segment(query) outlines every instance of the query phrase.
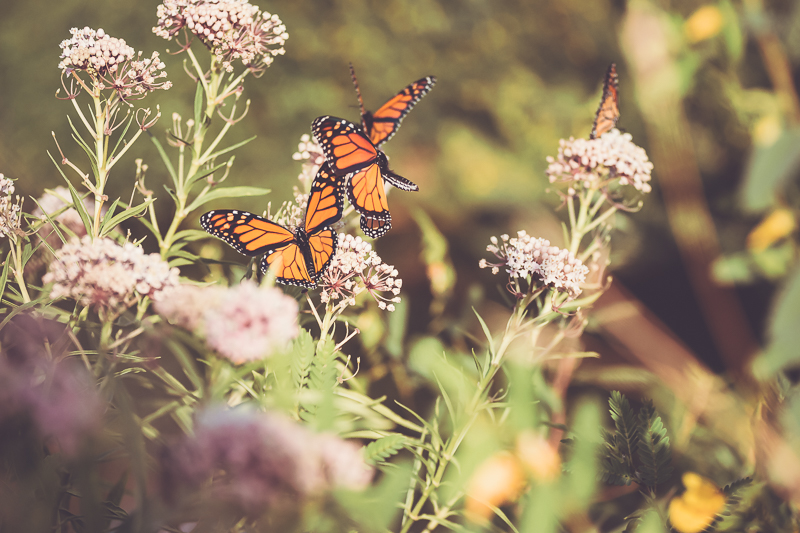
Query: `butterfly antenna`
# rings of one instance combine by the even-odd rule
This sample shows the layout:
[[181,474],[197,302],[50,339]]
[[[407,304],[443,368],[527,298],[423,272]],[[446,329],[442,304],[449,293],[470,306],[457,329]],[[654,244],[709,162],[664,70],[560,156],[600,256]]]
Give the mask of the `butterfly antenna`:
[[366,125],[364,121],[365,112],[362,98],[356,75],[352,63],[349,63],[349,68],[351,76],[352,81],[354,85],[357,96],[359,103],[360,114],[362,118],[362,126],[366,131]]

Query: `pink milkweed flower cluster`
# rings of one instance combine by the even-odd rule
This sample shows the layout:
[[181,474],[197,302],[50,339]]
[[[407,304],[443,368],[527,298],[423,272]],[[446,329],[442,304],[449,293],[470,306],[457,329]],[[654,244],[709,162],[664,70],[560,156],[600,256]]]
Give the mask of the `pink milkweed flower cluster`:
[[629,133],[622,133],[615,128],[596,139],[561,139],[557,157],[547,156],[548,167],[546,173],[551,183],[560,182],[578,183],[587,188],[599,188],[613,180],[618,180],[619,184],[632,186],[643,194],[652,190],[650,183],[653,166],[644,149],[634,144]]
[[399,295],[403,281],[397,277],[399,273],[392,265],[385,264],[373,250],[371,245],[360,238],[340,232],[338,236],[337,250],[328,267],[317,282],[322,289],[320,299],[324,304],[334,300],[341,300],[340,305],[354,305],[356,296],[366,290],[376,301],[381,310],[395,311],[394,303],[401,302]]
[[178,285],[179,272],[177,268],[172,268],[156,254],[145,254],[142,248],[129,242],[120,245],[110,238],[92,239],[89,235],[79,239],[75,238],[57,251],[43,280],[45,284],[52,283],[51,298],[69,297],[83,304],[97,309],[121,311],[146,296],[156,301],[162,297],[164,290]]
[[20,205],[21,201],[18,195],[15,200],[12,196],[15,190],[14,183],[0,172],[0,237],[10,236],[13,240],[21,231]]
[[173,324],[194,332],[205,338],[208,345],[224,357],[237,364],[263,359],[288,347],[289,343],[299,335],[298,314],[299,308],[296,300],[286,295],[279,288],[261,287],[251,281],[245,281],[236,287],[228,288],[181,285],[169,291],[166,297],[155,303],[155,310]]
[[296,505],[299,499],[316,496],[335,487],[362,491],[371,481],[374,471],[364,463],[359,445],[333,435],[313,433],[305,427],[281,415],[242,408],[231,410],[217,407],[208,409],[200,414],[195,425],[193,436],[187,436],[164,450],[161,458],[162,472],[162,488],[167,498],[174,499],[193,490],[205,490],[209,499],[238,507],[249,513],[262,513],[271,508]]
[[212,52],[225,70],[232,71],[234,61],[239,60],[249,69],[258,72],[266,68],[274,61],[274,57],[285,53],[283,46],[288,38],[285,26],[277,15],[264,12],[246,0],[166,0],[157,8],[158,24],[153,30],[155,34],[169,40],[184,28],[200,39]]
[[88,27],[71,29],[72,38],[63,41],[60,45],[62,49],[61,60],[58,67],[68,74],[73,71],[84,71],[90,73],[96,90],[113,89],[124,100],[140,97],[157,89],[168,89],[173,85],[168,81],[158,81],[166,75],[164,63],[160,60],[158,52],[154,52],[149,58],[142,58],[142,52],[137,52],[122,39],[109,36],[103,29],[94,30]]
[[517,237],[511,238],[507,235],[501,235],[500,241],[495,237],[491,238],[491,244],[486,248],[501,261],[493,264],[481,258],[479,268],[491,268],[493,274],[497,274],[503,267],[511,279],[530,279],[532,285],[537,282],[544,286],[554,288],[559,291],[568,293],[571,299],[579,296],[582,290],[580,285],[585,282],[589,269],[568,250],[552,246],[548,240],[530,237],[524,230],[518,232]]

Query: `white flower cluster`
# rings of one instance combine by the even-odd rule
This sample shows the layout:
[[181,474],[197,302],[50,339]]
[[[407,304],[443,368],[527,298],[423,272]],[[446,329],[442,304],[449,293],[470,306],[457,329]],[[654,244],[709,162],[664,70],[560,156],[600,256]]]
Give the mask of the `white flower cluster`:
[[205,287],[186,284],[181,284],[165,292],[164,297],[154,303],[154,310],[174,325],[198,334],[203,337],[205,336],[205,311],[217,305],[223,297],[226,289],[220,286],[209,286]]
[[302,193],[296,185],[293,189],[294,200],[285,201],[273,217],[267,216],[275,222],[287,227],[303,227],[304,224],[309,195]]
[[[354,305],[356,296],[365,289],[376,301],[381,310],[395,311],[394,303],[401,302],[399,295],[403,280],[397,278],[398,272],[392,265],[388,265],[372,250],[372,246],[358,237],[339,233],[337,250],[327,269],[317,282],[322,289],[320,297],[323,304],[333,300],[341,299],[344,305]],[[391,293],[387,297],[379,293]]]
[[221,355],[238,364],[265,358],[277,351],[283,349],[299,334],[298,315],[299,308],[296,300],[284,294],[279,288],[261,287],[251,281],[246,281],[239,285],[226,290],[217,296],[217,301],[210,305],[207,301],[199,309],[204,309],[203,320],[207,343]]
[[165,0],[157,9],[158,25],[152,29],[158,35],[166,39],[172,39],[181,29],[186,28],[212,50],[218,60],[226,70],[231,71],[233,60],[240,60],[247,67],[254,70],[262,70],[271,64],[275,56],[285,54],[283,46],[288,38],[285,26],[277,15],[264,12],[246,0]]
[[97,308],[118,310],[130,306],[141,297],[148,296],[156,301],[163,296],[164,290],[178,285],[179,270],[171,267],[156,254],[145,254],[142,248],[130,243],[120,245],[108,238],[92,240],[90,236],[85,236],[80,240],[76,238],[58,250],[48,272],[43,279],[43,284],[53,283],[51,298],[72,297],[83,305]]
[[516,238],[511,238],[507,235],[502,235],[499,242],[495,236],[491,238],[492,244],[487,246],[487,250],[499,258],[502,262],[494,264],[482,259],[479,263],[480,268],[491,268],[493,274],[497,274],[503,266],[512,279],[517,278],[526,279],[530,276],[532,280],[540,280],[542,284],[568,293],[572,299],[581,293],[580,285],[585,282],[589,269],[568,250],[552,246],[548,240],[540,238],[532,238],[524,230],[518,232]]
[[111,37],[105,33],[103,29],[94,30],[88,27],[82,29],[71,28],[72,38],[61,43],[62,53],[58,67],[64,71],[75,70],[89,71],[94,77],[98,90],[109,88],[116,90],[122,99],[140,97],[157,89],[168,89],[172,86],[171,82],[158,80],[166,76],[165,65],[160,59],[158,52],[153,52],[150,58],[142,58],[142,52],[137,52],[122,39]]
[[546,172],[551,183],[558,182],[580,182],[586,187],[597,187],[607,180],[618,179],[621,185],[630,185],[644,193],[652,191],[650,183],[653,166],[644,149],[634,144],[629,133],[622,133],[615,128],[596,139],[561,139],[557,158],[547,157],[548,167]]
[[13,181],[7,178],[0,172],[0,237],[10,236],[14,239],[21,230],[20,205],[21,201],[18,195],[15,201],[12,196],[15,190]]
[[134,49],[126,44],[125,40],[112,37],[106,34],[103,29],[94,30],[88,27],[82,29],[74,28],[70,30],[72,38],[61,42],[60,46],[62,50],[61,59],[58,68],[63,70],[67,69],[92,70],[102,75],[117,70],[119,65],[133,58],[135,54]]
[[323,150],[316,140],[307,134],[303,134],[298,147],[298,151],[293,154],[292,158],[297,161],[302,161],[302,170],[298,178],[303,185],[305,189],[309,189],[319,170],[326,161],[325,155]]

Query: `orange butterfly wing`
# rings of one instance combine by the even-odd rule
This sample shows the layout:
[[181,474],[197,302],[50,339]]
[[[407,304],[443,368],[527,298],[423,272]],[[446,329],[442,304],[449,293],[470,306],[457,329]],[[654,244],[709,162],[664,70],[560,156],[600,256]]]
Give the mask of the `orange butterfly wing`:
[[284,284],[301,286],[308,288],[316,288],[316,276],[312,276],[309,270],[307,262],[307,258],[301,247],[294,243],[289,245],[272,251],[262,259],[260,267],[263,272],[267,272],[268,269],[273,266],[277,269],[276,276],[277,281]]
[[343,212],[344,200],[344,188],[345,178],[337,176],[332,172],[327,162],[319,170],[313,182],[309,196],[305,219],[305,231],[309,234],[320,228],[330,225],[340,220]]
[[240,253],[249,256],[257,256],[280,247],[294,241],[295,235],[288,229],[267,219],[245,211],[231,210],[216,210],[205,213],[200,219],[201,225],[208,233],[225,241]]
[[349,201],[362,216],[360,225],[365,234],[373,238],[383,236],[391,227],[391,216],[388,209],[388,203],[385,190],[384,180],[380,166],[377,163],[354,173],[350,177],[350,184],[347,190]]
[[374,145],[378,146],[389,140],[396,132],[402,120],[423,96],[427,94],[436,82],[436,77],[430,76],[416,81],[406,87],[373,113],[366,112],[362,118],[366,131]]
[[337,249],[338,236],[334,230],[330,228],[326,228],[318,232],[308,236],[308,250],[316,273],[315,280],[326,270]]
[[378,154],[377,149],[359,127],[346,120],[329,116],[320,116],[312,122],[312,131],[316,140],[324,150],[326,159],[332,170],[337,176],[342,176],[369,166],[376,161]]
[[600,104],[598,108],[592,130],[590,135],[590,139],[595,139],[614,128],[620,116],[618,104],[618,78],[615,65],[613,62],[609,67],[605,77],[603,92]]

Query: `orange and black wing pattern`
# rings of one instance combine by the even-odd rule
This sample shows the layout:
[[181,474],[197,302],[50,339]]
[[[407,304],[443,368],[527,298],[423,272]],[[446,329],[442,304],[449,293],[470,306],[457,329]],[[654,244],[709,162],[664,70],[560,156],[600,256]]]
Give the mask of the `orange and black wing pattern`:
[[303,248],[298,243],[293,243],[289,245],[272,251],[262,259],[260,267],[262,271],[266,273],[271,267],[276,269],[276,281],[283,284],[301,286],[307,288],[316,288],[316,283],[317,275],[311,272],[309,268],[308,259],[307,255]]
[[376,163],[368,167],[354,173],[350,177],[350,182],[347,188],[348,198],[350,202],[361,215],[360,227],[365,234],[373,238],[377,238],[383,235],[391,229],[391,216],[389,211],[381,165]]
[[390,139],[396,132],[402,120],[423,96],[429,92],[436,82],[436,77],[428,76],[410,84],[373,113],[367,112],[363,114],[362,119],[365,130],[371,141],[375,146],[379,146]]
[[590,135],[590,139],[595,139],[614,128],[620,116],[618,101],[618,78],[615,65],[613,62],[609,67],[605,77],[602,96],[600,104],[598,108],[592,130]]
[[337,235],[329,226],[340,220],[342,216],[344,204],[344,189],[345,177],[338,177],[331,171],[328,165],[324,164],[318,172],[314,180],[309,197],[305,220],[304,234],[306,235],[308,246],[304,248],[307,258],[310,258],[311,265],[315,273],[315,279],[324,272],[336,251]]
[[314,179],[309,196],[304,225],[304,230],[310,235],[319,229],[339,221],[342,216],[344,204],[344,190],[345,178],[335,175],[327,163],[322,165]]
[[327,161],[332,172],[338,176],[342,176],[365,168],[375,163],[378,157],[378,150],[358,126],[344,119],[328,116],[322,116],[315,119],[312,124],[312,132],[318,143],[323,149]]
[[288,229],[267,219],[246,211],[232,210],[217,210],[208,212],[201,216],[200,221],[201,225],[205,231],[223,240],[240,253],[249,256],[257,256],[287,245],[295,241],[295,234]]

